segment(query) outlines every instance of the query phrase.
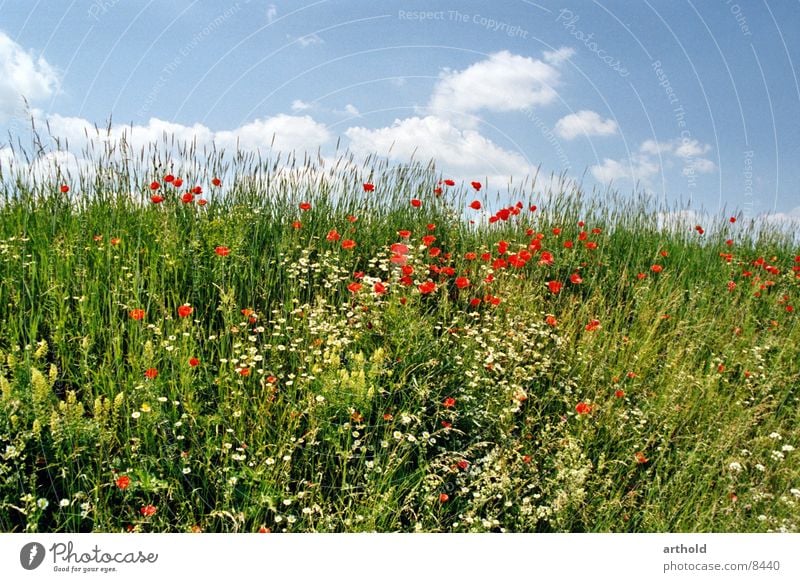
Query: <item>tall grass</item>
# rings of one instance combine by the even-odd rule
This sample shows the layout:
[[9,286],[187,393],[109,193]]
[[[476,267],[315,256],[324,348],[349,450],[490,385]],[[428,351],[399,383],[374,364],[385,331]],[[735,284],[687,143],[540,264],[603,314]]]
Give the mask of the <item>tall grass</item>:
[[[446,186],[432,164],[393,165],[375,156],[359,163],[346,151],[336,157],[235,155],[169,142],[134,152],[122,142],[86,148],[79,164],[64,155],[24,159],[29,148],[15,147],[15,163],[0,164],[0,528],[4,531],[680,531],[798,531],[800,492],[798,389],[800,356],[797,305],[800,255],[795,239],[770,228],[719,217],[698,229],[663,224],[670,211],[643,197],[589,196],[563,178],[545,192],[532,180],[504,194],[460,184]],[[203,191],[184,204],[180,196],[197,185]],[[184,179],[180,189],[163,180],[167,173]],[[486,218],[504,208],[512,212],[490,224]],[[547,288],[550,281],[563,283],[558,294]]]

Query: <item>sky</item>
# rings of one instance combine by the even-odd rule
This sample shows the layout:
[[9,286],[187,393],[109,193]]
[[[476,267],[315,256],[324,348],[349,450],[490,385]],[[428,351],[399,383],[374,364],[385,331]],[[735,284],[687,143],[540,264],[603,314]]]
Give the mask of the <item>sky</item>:
[[359,156],[378,154],[398,163],[434,159],[441,173],[463,180],[483,180],[495,191],[538,171],[540,176],[564,173],[591,191],[649,192],[668,203],[688,203],[711,212],[733,209],[747,216],[772,215],[776,220],[800,220],[800,85],[798,81],[800,0],[645,0],[454,2],[431,0],[406,2],[225,0],[78,0],[64,1],[0,0],[0,131],[14,137],[26,131],[30,115],[49,124],[52,132],[79,144],[88,129],[111,122],[119,133],[124,126],[142,143],[168,133],[221,147],[268,151],[305,150],[333,155],[337,142]]

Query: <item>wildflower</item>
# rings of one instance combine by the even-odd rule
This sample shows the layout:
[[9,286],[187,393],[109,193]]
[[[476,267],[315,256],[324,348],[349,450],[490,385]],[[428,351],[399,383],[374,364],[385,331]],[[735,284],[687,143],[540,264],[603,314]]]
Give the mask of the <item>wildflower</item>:
[[306,202],[301,202],[299,205],[299,209],[302,211],[308,211],[312,208],[311,207],[310,203]]
[[523,463],[528,464],[530,464],[532,460],[532,456],[530,455],[523,455],[522,459]]
[[469,287],[470,283],[469,279],[466,277],[457,277],[455,280],[455,285],[460,289],[465,289],[463,288]]
[[732,224],[736,222],[737,221],[736,217],[731,216],[729,220]]
[[580,415],[584,415],[590,413],[592,409],[592,407],[586,403],[582,401],[577,404],[575,408],[576,412]]
[[469,207],[474,210],[480,210],[482,207],[481,203],[479,200],[475,200],[470,203]]
[[200,360],[196,357],[190,357],[188,361],[189,366],[192,367],[196,367],[200,364]]
[[140,509],[141,516],[142,514],[144,517],[148,517],[152,516],[157,512],[157,508],[154,506],[149,504],[144,506]]
[[116,237],[112,237],[109,241],[112,246],[116,246],[120,244],[121,242],[121,238]]
[[212,178],[211,182],[213,186],[218,187],[221,185],[221,181],[219,178],[215,177],[213,178]]
[[340,240],[341,236],[336,229],[331,229],[326,236],[326,240],[330,242],[336,242]]
[[575,284],[579,284],[583,282],[583,280],[579,274],[577,273],[573,273],[570,277],[570,279],[571,283]]
[[543,251],[540,256],[539,265],[543,265],[548,266],[554,264],[554,259],[552,253],[547,251]]
[[182,203],[187,204],[192,203],[194,199],[194,197],[192,193],[191,192],[187,192],[182,195],[181,199]]
[[614,394],[616,398],[622,398],[625,396],[625,392],[623,390],[619,389],[617,389]]
[[242,367],[244,368],[239,369],[238,373],[242,376],[248,376],[250,373],[250,368],[246,367]]
[[200,198],[197,202],[198,205],[201,206],[201,207],[206,205],[208,201],[206,199],[202,198]]
[[419,291],[423,294],[429,294],[435,292],[436,286],[434,282],[430,281],[426,281],[418,286]]
[[258,533],[271,533],[271,529],[263,525],[261,525],[258,530]]
[[70,187],[68,185],[64,184],[60,187],[61,194],[62,193],[67,193],[70,191]]
[[152,368],[148,368],[145,372],[145,376],[149,379],[155,379],[158,375],[158,371],[156,368],[150,367]]
[[552,327],[556,327],[558,324],[558,322],[555,316],[551,315],[547,315],[545,319],[546,324]]
[[355,223],[358,219],[357,217],[352,215],[349,215],[345,218],[351,223]]
[[298,221],[293,221],[291,225],[293,229],[298,230],[301,228],[302,228],[302,222]]
[[121,475],[115,480],[115,484],[118,489],[123,490],[127,488],[131,482],[131,478],[126,475]]
[[175,178],[173,182],[173,186],[177,188],[179,188],[182,186],[183,182],[184,181],[180,178]]
[[480,305],[481,301],[481,299],[479,298],[472,298],[470,301],[470,306],[474,307],[478,307]]
[[375,188],[374,184],[370,183],[363,183],[363,190],[366,192],[371,192],[375,190]]
[[163,181],[167,183],[172,183],[175,179],[175,177],[171,174],[167,174],[169,175],[164,176]]
[[227,256],[231,253],[229,247],[223,246],[216,246],[214,250],[217,255],[223,257]]
[[466,460],[462,459],[457,462],[458,469],[465,470],[469,467],[469,462]]
[[443,428],[448,429],[452,427],[452,423],[448,421],[444,420],[442,420],[441,423],[440,423]]
[[184,318],[189,316],[193,313],[193,309],[189,304],[185,304],[178,307],[177,311],[178,317]]
[[190,190],[190,193],[194,195],[198,195],[202,194],[202,187],[200,186],[196,186]]
[[406,255],[409,253],[409,249],[407,245],[400,243],[395,243],[390,246],[390,251],[396,255]]
[[589,241],[585,243],[585,247],[589,250],[596,250],[598,247],[597,243],[593,241]]
[[600,328],[601,324],[599,320],[595,319],[592,319],[585,327],[586,332],[587,331],[595,331]]
[[663,266],[659,264],[655,264],[651,266],[650,270],[654,273],[659,273],[663,271]]
[[472,261],[477,259],[477,254],[473,252],[466,252],[464,256],[465,260]]
[[639,451],[634,454],[634,458],[637,464],[644,464],[648,462],[648,460],[644,453],[645,452]]
[[447,186],[453,186],[455,185],[455,181],[451,179],[446,179],[442,182]]
[[357,282],[352,282],[354,283],[350,283],[347,287],[350,292],[354,294],[356,293],[362,288],[362,284]]
[[350,239],[345,239],[347,240],[342,241],[341,246],[342,249],[346,250],[350,250],[356,247],[357,245],[355,241]]
[[153,181],[152,183],[151,181],[150,188],[152,190],[157,190],[159,189],[161,185],[157,181]]
[[443,400],[442,405],[446,408],[451,408],[455,405],[456,401],[453,397],[448,397]]
[[472,180],[471,185],[476,191],[480,191],[482,186],[483,185],[479,182],[477,181],[473,181]]
[[45,510],[49,505],[49,501],[47,499],[43,498],[39,498],[37,501],[37,505],[41,510]]
[[381,282],[377,282],[374,284],[373,291],[377,294],[382,294],[386,293],[387,289],[387,287]]
[[143,309],[137,308],[129,311],[129,317],[134,320],[142,320],[145,316],[145,310]]
[[414,198],[415,199],[411,199],[410,203],[412,207],[417,208],[421,207],[422,203],[422,201],[418,199]]
[[433,235],[424,235],[421,240],[422,244],[426,246],[430,246],[432,243],[436,241],[436,237]]
[[553,280],[552,280],[547,283],[548,288],[552,294],[558,294],[561,290],[563,286],[561,282]]
[[411,235],[411,231],[407,230],[399,230],[397,234],[401,238],[408,239]]
[[158,204],[164,201],[164,197],[160,195],[155,195],[151,196],[151,202],[154,204]]
[[730,470],[737,473],[742,471],[743,469],[742,465],[738,462],[733,461],[729,465],[729,470]]

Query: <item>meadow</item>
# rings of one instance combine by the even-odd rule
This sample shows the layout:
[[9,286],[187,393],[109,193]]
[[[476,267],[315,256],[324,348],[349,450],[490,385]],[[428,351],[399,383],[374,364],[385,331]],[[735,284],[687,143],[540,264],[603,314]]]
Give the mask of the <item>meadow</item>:
[[136,152],[97,152],[89,166],[34,171],[0,164],[0,526],[2,532],[753,532],[800,531],[800,324],[800,248],[793,237],[732,212],[680,227],[664,220],[666,210],[645,197],[585,191],[564,179],[544,189],[531,179],[502,195],[478,176],[473,183],[450,180],[430,164],[393,165],[374,157],[359,164],[345,153],[333,160],[203,152],[169,144]]

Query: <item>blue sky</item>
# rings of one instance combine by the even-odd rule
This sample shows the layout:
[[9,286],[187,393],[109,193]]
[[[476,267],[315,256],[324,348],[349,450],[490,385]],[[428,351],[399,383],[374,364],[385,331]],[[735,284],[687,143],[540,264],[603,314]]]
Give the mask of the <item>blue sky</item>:
[[627,193],[636,185],[670,201],[688,201],[714,211],[726,206],[753,216],[768,212],[800,218],[800,86],[798,82],[800,1],[589,1],[421,2],[327,1],[306,2],[161,0],[144,2],[106,0],[59,2],[0,0],[0,128],[18,133],[24,126],[19,96],[25,95],[38,116],[75,143],[93,123],[131,125],[143,141],[166,131],[224,145],[268,150],[272,143],[281,148],[332,151],[338,138],[360,156],[372,151],[400,162],[435,157],[442,171],[462,179],[487,179],[498,190],[510,174],[517,180],[540,165],[544,173],[565,171],[591,189],[612,186]]

